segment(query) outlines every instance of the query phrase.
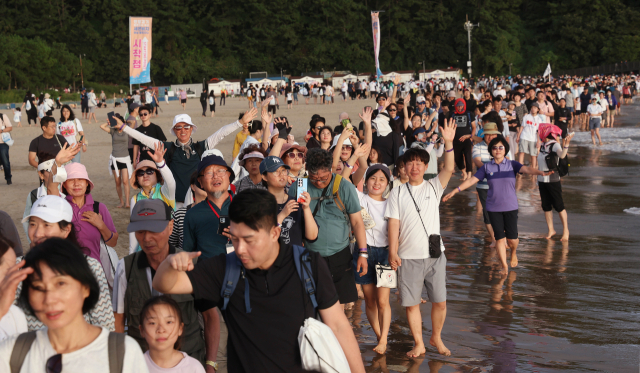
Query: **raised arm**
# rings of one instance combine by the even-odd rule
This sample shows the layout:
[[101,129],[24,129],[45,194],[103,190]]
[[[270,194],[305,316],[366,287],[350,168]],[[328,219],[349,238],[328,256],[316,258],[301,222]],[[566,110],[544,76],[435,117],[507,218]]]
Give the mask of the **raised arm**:
[[345,140],[350,136],[351,132],[347,129],[345,128],[339,137],[335,147],[334,148],[333,153],[332,172],[335,173],[337,169],[338,163],[339,163],[342,149],[342,146]]
[[399,83],[400,77],[399,75],[396,75],[393,82],[394,86],[392,93],[391,100],[390,102],[392,103],[396,103],[396,99],[398,83]]
[[278,140],[273,145],[269,154],[270,156],[274,156],[279,157],[282,149],[282,147],[287,141],[287,139],[283,138],[278,138]]
[[230,124],[224,126],[210,136],[206,139],[207,149],[213,149],[223,139],[245,124],[250,123],[255,117],[257,113],[257,109],[253,108],[245,113],[242,118]]
[[441,184],[445,189],[452,175],[453,174],[455,165],[453,147],[453,140],[455,136],[455,133],[457,126],[455,123],[453,117],[448,120],[444,119],[444,129],[442,126],[440,131],[444,140],[445,155],[444,156],[444,166],[438,175]]
[[110,131],[109,123],[107,122],[104,123],[99,126],[100,128],[101,129],[106,132],[110,134],[111,129]]
[[193,259],[198,257],[202,254],[199,252],[182,252],[170,255],[162,262],[158,268],[153,280],[153,288],[164,294],[189,294],[193,293],[193,287],[190,280],[187,275],[186,272],[194,269]]
[[161,189],[163,195],[164,195],[170,200],[175,200],[176,183],[172,172],[166,165],[164,158],[166,151],[162,142],[159,142],[155,147],[153,155],[149,150],[147,153],[156,164],[161,175],[164,181],[164,184]]
[[[261,116],[263,127],[263,131],[262,146],[264,150],[268,149],[270,138],[271,140],[271,131],[270,126],[273,115],[267,111],[265,106],[263,106]],[[264,102],[269,103],[266,99]]]
[[371,107],[365,107],[362,112],[359,116],[364,123],[363,127],[364,129],[364,144],[369,146],[369,149],[372,145],[372,139],[371,118],[373,110]]
[[359,163],[359,166],[355,173],[351,174],[351,169],[346,167],[343,171],[342,176],[348,180],[348,177],[351,176],[354,185],[358,185],[364,176],[367,168],[367,160],[370,152],[370,148],[367,144],[363,144],[355,149],[354,153],[347,163],[350,165],[354,165],[356,161]]

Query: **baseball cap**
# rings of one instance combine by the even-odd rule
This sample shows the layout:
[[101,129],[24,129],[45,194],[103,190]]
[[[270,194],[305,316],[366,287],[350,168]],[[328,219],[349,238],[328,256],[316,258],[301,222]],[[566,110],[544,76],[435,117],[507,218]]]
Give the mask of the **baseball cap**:
[[375,164],[367,168],[366,172],[365,173],[365,180],[368,180],[367,179],[378,171],[382,171],[385,175],[387,179],[387,181],[391,182],[391,174],[389,168],[384,164],[378,163],[380,164]]
[[447,97],[455,97],[456,95],[454,91],[449,91],[449,94],[448,92]]
[[197,169],[198,174],[200,175],[204,169],[205,169],[209,166],[213,165],[217,165],[226,167],[231,174],[229,180],[232,183],[235,178],[235,174],[232,168],[228,166],[222,157],[215,155],[208,155],[210,156],[203,157],[199,163]]
[[129,110],[130,112],[136,109],[136,108],[140,108],[142,106],[139,104],[134,102],[129,105]]
[[281,158],[274,156],[267,156],[260,164],[260,174],[263,174],[267,172],[273,172],[277,171],[280,167],[284,167],[289,170],[291,168],[283,162]]
[[70,204],[62,197],[53,195],[46,195],[35,201],[28,216],[22,219],[22,223],[28,222],[30,217],[38,217],[49,223],[57,223],[61,221],[72,222],[73,218],[73,210]]
[[501,108],[504,109],[508,108],[508,104],[509,105],[506,101],[502,101],[501,104]]
[[416,101],[418,104],[421,103],[426,103],[426,98],[425,100],[424,96],[419,96],[416,100]]
[[416,135],[420,133],[425,133],[427,132],[425,128],[424,127],[420,127],[415,130],[414,129],[413,135]]
[[187,114],[179,114],[174,117],[174,119],[172,125],[170,129],[171,134],[175,135],[174,128],[178,123],[184,123],[188,124],[193,127],[192,132],[193,134],[197,130],[197,126],[192,122],[191,117]]
[[498,131],[498,129],[497,124],[492,122],[488,122],[490,123],[486,123],[483,127],[483,136],[489,134],[494,134],[499,135],[502,133]]
[[[336,135],[333,140],[331,148],[334,148],[336,145],[340,136],[341,135]],[[346,138],[343,143],[343,145],[352,146],[353,146],[349,138]]]
[[160,199],[146,199],[140,200],[134,205],[130,218],[130,222],[126,229],[130,233],[140,231],[149,231],[157,233],[164,231],[171,219],[172,208]]

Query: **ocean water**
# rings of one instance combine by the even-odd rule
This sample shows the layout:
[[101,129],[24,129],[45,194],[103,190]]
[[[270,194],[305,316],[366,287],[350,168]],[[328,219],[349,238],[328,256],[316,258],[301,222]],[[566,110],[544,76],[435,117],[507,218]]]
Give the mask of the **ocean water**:
[[600,132],[604,145],[592,145],[590,132],[577,132],[572,141],[582,146],[597,148],[602,150],[640,155],[640,127],[616,127],[612,128],[601,128]]

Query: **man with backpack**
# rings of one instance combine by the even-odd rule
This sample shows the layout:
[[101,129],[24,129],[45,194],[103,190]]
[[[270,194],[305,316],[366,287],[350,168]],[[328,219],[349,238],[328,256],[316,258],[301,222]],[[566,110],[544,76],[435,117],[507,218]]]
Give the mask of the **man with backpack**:
[[[166,162],[173,174],[176,182],[176,209],[183,206],[185,198],[190,186],[190,177],[196,171],[202,155],[207,150],[212,149],[225,137],[237,129],[242,128],[243,124],[247,124],[251,122],[256,115],[257,109],[254,108],[246,112],[239,120],[224,126],[206,139],[201,141],[193,141],[192,134],[197,130],[197,126],[193,123],[190,116],[186,114],[180,114],[175,116],[170,132],[178,138],[173,142],[164,142],[164,146],[166,151],[164,158]],[[143,145],[153,149],[158,140],[132,129],[125,125],[122,125],[122,131]]]
[[[318,237],[314,242],[304,241],[306,248],[313,252],[319,253],[325,260],[329,268],[341,304],[345,305],[356,301],[358,297],[354,276],[363,276],[368,272],[367,263],[368,256],[364,224],[362,219],[360,203],[354,186],[351,182],[343,180],[341,176],[331,172],[333,159],[332,154],[320,148],[309,149],[306,158],[306,169],[309,173],[308,193],[311,197],[310,208],[319,228]],[[359,257],[357,267],[357,274],[353,274],[352,265],[353,257],[351,247],[356,244],[353,250],[359,251]],[[289,190],[288,195],[297,199],[297,183],[294,183]]]
[[194,266],[192,260],[200,256],[199,252],[188,253],[184,252],[171,255],[160,265],[153,281],[154,289],[165,294],[193,294],[195,298],[215,302],[222,310],[229,329],[228,358],[228,370],[234,372],[302,372],[313,351],[307,351],[302,357],[298,343],[298,336],[301,326],[316,320],[310,320],[318,314],[338,342],[331,345],[333,349],[343,352],[351,372],[365,372],[358,345],[350,325],[338,301],[338,296],[332,282],[330,271],[318,253],[306,251],[301,247],[283,243],[279,240],[281,228],[277,225],[277,203],[274,196],[263,190],[247,190],[236,195],[229,208],[230,232],[235,251],[229,254],[203,260]]
[[548,228],[547,240],[551,238],[556,234],[553,224],[553,208],[557,211],[563,226],[562,241],[569,241],[568,219],[562,196],[562,190],[560,177],[568,174],[569,164],[567,154],[570,141],[575,133],[571,133],[562,140],[562,146],[558,141],[563,131],[560,127],[550,124],[544,124],[539,130],[540,139],[543,143],[538,154],[538,169],[541,171],[555,171],[547,176],[538,176],[538,182],[542,208],[545,214],[545,218]]

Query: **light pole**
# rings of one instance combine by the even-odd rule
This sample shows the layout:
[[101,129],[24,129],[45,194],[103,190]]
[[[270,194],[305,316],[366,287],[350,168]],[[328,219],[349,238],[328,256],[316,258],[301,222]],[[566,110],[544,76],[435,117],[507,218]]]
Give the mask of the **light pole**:
[[474,27],[480,27],[480,24],[472,24],[468,19],[468,14],[467,16],[467,20],[464,25],[464,28],[467,30],[468,34],[468,45],[469,57],[467,65],[468,67],[468,72],[470,79],[471,77],[472,68],[471,55],[471,32]]
[[[422,79],[425,79],[426,81],[425,67],[425,63],[423,60],[422,62],[418,62],[418,64],[422,65],[423,74]],[[421,80],[420,78],[419,80]]]
[[[82,62],[82,58],[83,54],[79,54],[80,63],[81,71],[81,85],[82,89],[84,87],[83,78],[83,73]],[[86,57],[86,53],[84,56]]]
[[509,66],[509,75],[511,76],[512,75],[511,72],[512,63],[510,63]]

